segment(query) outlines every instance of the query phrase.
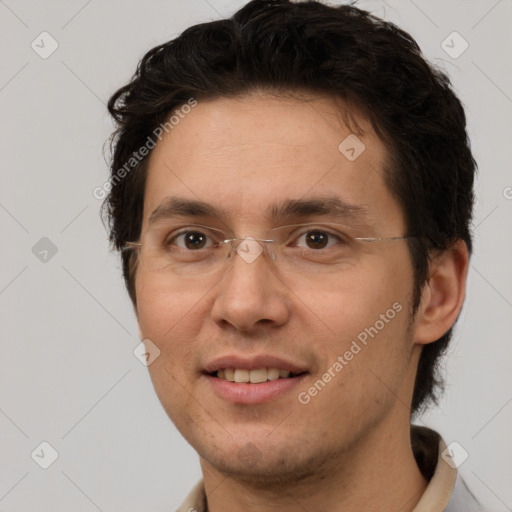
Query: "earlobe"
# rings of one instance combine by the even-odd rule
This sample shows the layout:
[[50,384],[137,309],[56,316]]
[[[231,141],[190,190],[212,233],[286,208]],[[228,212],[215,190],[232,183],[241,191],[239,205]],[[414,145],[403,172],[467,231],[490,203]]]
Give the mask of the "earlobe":
[[430,263],[429,278],[422,291],[421,303],[415,316],[414,342],[418,344],[426,344],[438,340],[453,326],[462,308],[465,296],[466,283],[469,260],[468,248],[463,240],[458,240],[450,248],[435,256]]

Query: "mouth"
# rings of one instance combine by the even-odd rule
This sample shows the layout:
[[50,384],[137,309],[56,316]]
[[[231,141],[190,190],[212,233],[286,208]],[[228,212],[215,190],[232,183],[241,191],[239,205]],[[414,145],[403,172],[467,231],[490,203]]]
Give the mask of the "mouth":
[[249,370],[244,368],[222,368],[208,374],[211,376],[229,382],[243,384],[260,384],[271,381],[275,381],[285,379],[291,379],[300,377],[308,373],[305,371],[293,372],[289,370],[272,367],[263,367]]
[[306,370],[304,366],[300,366],[280,358],[263,355],[249,359],[232,356],[223,357],[211,363],[204,368],[203,375],[215,395],[222,400],[234,404],[256,405],[271,402],[278,399],[287,400],[293,400],[293,392],[310,372]]
[[244,357],[233,354],[222,356],[208,363],[203,369],[203,376],[214,394],[223,401],[238,404],[261,404],[279,399],[293,400],[293,390],[311,373],[306,365],[283,358],[271,355],[261,354],[250,357]]

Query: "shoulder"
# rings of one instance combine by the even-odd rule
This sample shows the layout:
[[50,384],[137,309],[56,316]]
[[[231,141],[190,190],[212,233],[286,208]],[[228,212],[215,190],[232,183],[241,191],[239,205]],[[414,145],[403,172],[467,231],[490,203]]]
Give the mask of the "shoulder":
[[485,512],[481,505],[470,490],[461,475],[458,473],[452,493],[445,512]]

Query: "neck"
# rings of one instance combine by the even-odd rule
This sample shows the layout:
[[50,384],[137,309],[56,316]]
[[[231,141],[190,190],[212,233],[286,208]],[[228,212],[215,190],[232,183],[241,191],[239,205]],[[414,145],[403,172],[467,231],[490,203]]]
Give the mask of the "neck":
[[412,511],[422,495],[428,483],[419,470],[412,451],[410,439],[410,424],[407,418],[398,429],[396,422],[380,425],[352,448],[346,450],[319,468],[313,468],[309,476],[273,484],[268,482],[264,484],[240,480],[233,476],[223,475],[206,461],[201,459],[205,488],[208,504],[208,512],[239,512],[250,510],[261,512],[295,512],[299,510],[328,510],[334,512],[354,512],[362,510],[369,512],[380,512],[388,510]]

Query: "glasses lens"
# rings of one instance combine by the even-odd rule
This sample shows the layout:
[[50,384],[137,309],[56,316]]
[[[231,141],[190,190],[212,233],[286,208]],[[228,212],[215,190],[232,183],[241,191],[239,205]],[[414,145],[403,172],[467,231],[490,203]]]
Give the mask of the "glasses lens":
[[295,278],[314,279],[319,275],[336,273],[354,266],[365,252],[375,251],[375,245],[365,241],[386,239],[357,239],[353,229],[336,223],[320,223],[318,224],[298,224],[274,228],[263,238],[231,238],[219,229],[201,225],[163,225],[149,231],[144,235],[140,252],[141,263],[146,271],[163,273],[168,272],[174,275],[200,278],[205,275],[222,273],[229,266],[228,262],[237,255],[247,264],[253,264],[268,253],[266,259],[279,273],[290,275]]
[[164,226],[149,231],[143,236],[141,251],[141,262],[145,269],[152,272],[176,272],[180,274],[200,275],[202,273],[211,273],[227,257],[226,253],[229,249],[226,245],[221,243],[224,238],[223,233],[218,229],[196,225],[180,228],[173,226]]

